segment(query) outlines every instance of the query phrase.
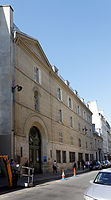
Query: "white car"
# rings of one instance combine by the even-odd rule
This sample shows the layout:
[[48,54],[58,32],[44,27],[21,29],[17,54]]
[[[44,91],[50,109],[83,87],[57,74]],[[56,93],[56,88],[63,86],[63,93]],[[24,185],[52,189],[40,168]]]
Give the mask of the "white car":
[[107,169],[104,169],[99,172],[94,180],[95,181],[90,181],[91,185],[86,191],[84,194],[84,200],[111,200],[111,168]]

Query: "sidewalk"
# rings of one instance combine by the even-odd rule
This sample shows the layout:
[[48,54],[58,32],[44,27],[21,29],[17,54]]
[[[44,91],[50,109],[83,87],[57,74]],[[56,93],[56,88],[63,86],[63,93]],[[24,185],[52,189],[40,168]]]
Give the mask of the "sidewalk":
[[[43,174],[38,174],[34,175],[34,185],[37,185],[52,181],[61,179],[62,177],[62,171],[60,171],[56,174],[51,173]],[[22,188],[24,188],[25,185],[23,184],[27,182],[27,178],[25,177],[21,177],[23,178],[19,179],[18,183],[18,187],[15,189],[10,189],[8,186],[6,177],[0,177],[0,194],[1,194],[13,191],[14,190],[18,190]],[[73,176],[74,172],[73,168],[72,170],[64,170],[65,176],[66,178],[69,177]],[[76,170],[76,174],[78,174],[85,173],[89,171],[90,170],[85,168],[84,170],[80,169],[81,170]]]
[[[54,180],[57,180],[62,178],[62,171],[61,171],[56,174],[51,173],[43,174],[39,174],[34,176],[34,184],[38,184]],[[71,170],[64,170],[64,173],[66,178],[69,177],[73,176],[74,174],[74,170],[73,169]],[[76,170],[76,174],[78,174],[85,173],[89,171],[90,170],[85,168],[84,170],[80,169],[81,170]]]

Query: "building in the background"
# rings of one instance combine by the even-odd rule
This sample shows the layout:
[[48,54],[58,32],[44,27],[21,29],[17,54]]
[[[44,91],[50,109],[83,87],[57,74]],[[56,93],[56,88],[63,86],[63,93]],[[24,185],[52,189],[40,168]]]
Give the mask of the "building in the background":
[[92,128],[93,138],[93,142],[94,148],[93,146],[94,150],[94,160],[100,161],[104,160],[103,144],[103,139],[100,132],[98,133],[95,129],[95,124],[92,124]]
[[95,131],[99,134],[97,135],[102,136],[103,140],[103,149],[104,155],[103,159],[109,159],[111,154],[110,155],[111,151],[111,130],[110,126],[105,117],[103,111],[99,111],[98,109],[97,102],[95,101],[91,101],[93,102],[88,102],[89,107],[93,114],[92,117],[92,123],[95,124]]
[[9,6],[0,6],[0,154],[6,154],[23,164],[28,161],[30,166],[34,167],[38,173],[43,172],[52,171],[52,163],[56,158],[59,169],[63,168],[65,169],[72,168],[74,161],[88,160],[92,160],[94,155],[93,146],[92,123],[92,114],[87,105],[85,105],[84,100],[79,98],[77,91],[72,90],[68,81],[64,81],[62,77],[59,76],[58,70],[55,66],[51,66],[42,48],[37,40],[21,32],[13,23],[13,9]]

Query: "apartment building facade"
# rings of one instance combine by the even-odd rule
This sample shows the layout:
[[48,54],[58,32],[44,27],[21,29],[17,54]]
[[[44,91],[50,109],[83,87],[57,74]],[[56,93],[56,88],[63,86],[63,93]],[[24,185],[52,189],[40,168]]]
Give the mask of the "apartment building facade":
[[88,102],[89,107],[93,114],[92,117],[92,122],[95,126],[95,130],[98,134],[100,136],[103,138],[103,145],[102,150],[103,148],[103,160],[106,159],[110,159],[111,155],[110,153],[111,151],[111,129],[109,124],[104,115],[103,111],[99,111],[98,109],[97,102],[95,101],[91,101],[93,102]]
[[[52,171],[52,164],[55,159],[59,169],[72,169],[74,161],[93,160],[94,156],[94,147],[92,129],[92,113],[84,102],[84,100],[79,98],[77,91],[72,90],[68,81],[64,81],[62,77],[59,75],[57,67],[51,66],[41,46],[37,40],[21,32],[13,23],[13,9],[9,6],[0,6],[0,12],[1,22],[0,27],[3,31],[0,35],[0,41],[2,41],[1,46],[0,59],[3,60],[0,66],[1,72],[0,82],[4,81],[5,83],[0,90],[1,97],[0,104],[0,123],[2,120],[0,131],[0,150],[1,154],[8,154],[10,158],[12,157],[22,164],[28,161],[29,165],[34,168],[37,173]],[[4,43],[8,37],[8,41],[4,46],[4,44]],[[6,66],[6,73],[3,72]],[[6,127],[6,120],[8,124]]]

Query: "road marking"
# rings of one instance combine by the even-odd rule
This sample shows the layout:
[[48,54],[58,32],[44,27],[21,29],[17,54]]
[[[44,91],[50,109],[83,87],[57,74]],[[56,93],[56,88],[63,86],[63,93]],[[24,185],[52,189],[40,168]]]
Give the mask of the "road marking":
[[10,196],[3,196],[1,197],[0,198],[0,199],[5,198]]
[[17,194],[21,194],[23,192],[21,191],[17,192],[15,193]]

